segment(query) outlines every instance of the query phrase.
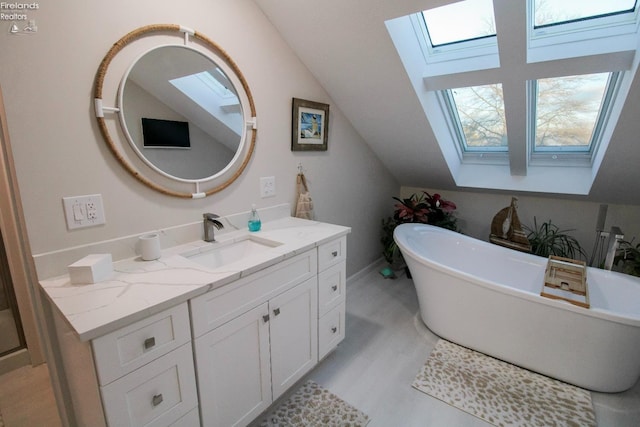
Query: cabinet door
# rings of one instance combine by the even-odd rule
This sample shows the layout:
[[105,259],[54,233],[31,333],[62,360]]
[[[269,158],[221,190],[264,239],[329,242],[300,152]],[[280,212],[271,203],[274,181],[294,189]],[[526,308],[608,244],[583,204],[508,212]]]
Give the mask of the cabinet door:
[[274,298],[269,301],[272,379],[273,400],[277,399],[280,395],[317,364],[317,278],[312,278]]
[[202,426],[229,426],[246,425],[267,408],[272,403],[270,376],[269,341],[268,304],[265,303],[196,339],[195,344],[195,354],[202,421]]

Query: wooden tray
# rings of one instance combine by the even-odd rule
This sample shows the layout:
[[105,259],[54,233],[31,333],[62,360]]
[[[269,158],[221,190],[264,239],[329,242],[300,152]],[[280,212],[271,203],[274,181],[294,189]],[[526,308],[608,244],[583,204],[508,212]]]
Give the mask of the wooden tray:
[[590,307],[588,288],[586,281],[586,263],[582,261],[565,258],[551,255],[549,258],[545,272],[545,280],[540,295],[549,298],[563,300],[582,307],[586,308]]

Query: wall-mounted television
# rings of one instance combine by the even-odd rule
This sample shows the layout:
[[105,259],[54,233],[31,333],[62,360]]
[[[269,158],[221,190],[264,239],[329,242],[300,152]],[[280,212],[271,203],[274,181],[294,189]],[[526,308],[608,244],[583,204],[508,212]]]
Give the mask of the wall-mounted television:
[[146,118],[142,118],[143,144],[144,148],[190,148],[189,128],[188,123],[189,122]]

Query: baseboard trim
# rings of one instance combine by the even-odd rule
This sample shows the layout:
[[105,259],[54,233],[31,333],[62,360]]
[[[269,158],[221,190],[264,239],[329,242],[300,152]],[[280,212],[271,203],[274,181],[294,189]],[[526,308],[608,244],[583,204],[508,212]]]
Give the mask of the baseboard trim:
[[18,368],[31,364],[31,360],[30,355],[27,349],[21,349],[0,358],[0,375],[10,372]]
[[375,271],[382,267],[385,260],[381,257],[376,260],[362,269],[347,278],[347,286],[351,285],[350,284],[359,280],[373,271]]

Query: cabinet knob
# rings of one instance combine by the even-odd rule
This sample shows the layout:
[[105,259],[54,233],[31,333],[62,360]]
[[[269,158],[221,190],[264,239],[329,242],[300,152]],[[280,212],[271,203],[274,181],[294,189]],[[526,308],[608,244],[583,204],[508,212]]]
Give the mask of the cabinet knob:
[[274,315],[277,316],[280,314],[280,310],[281,309],[277,308],[273,310]]
[[155,337],[151,337],[144,340],[144,347],[145,349],[149,349],[155,346]]
[[163,402],[163,395],[161,394],[157,394],[159,395],[154,395],[152,399],[152,403],[154,407],[159,405],[159,404]]
[[265,323],[269,321],[270,317],[268,314],[267,315],[263,315],[263,320]]
[[336,328],[335,326],[331,328],[332,333],[336,333],[337,331],[337,326]]
[[337,285],[334,285],[331,287],[334,292],[337,291],[338,287]]
[[334,251],[331,253],[333,257],[337,257],[338,255],[338,251]]

